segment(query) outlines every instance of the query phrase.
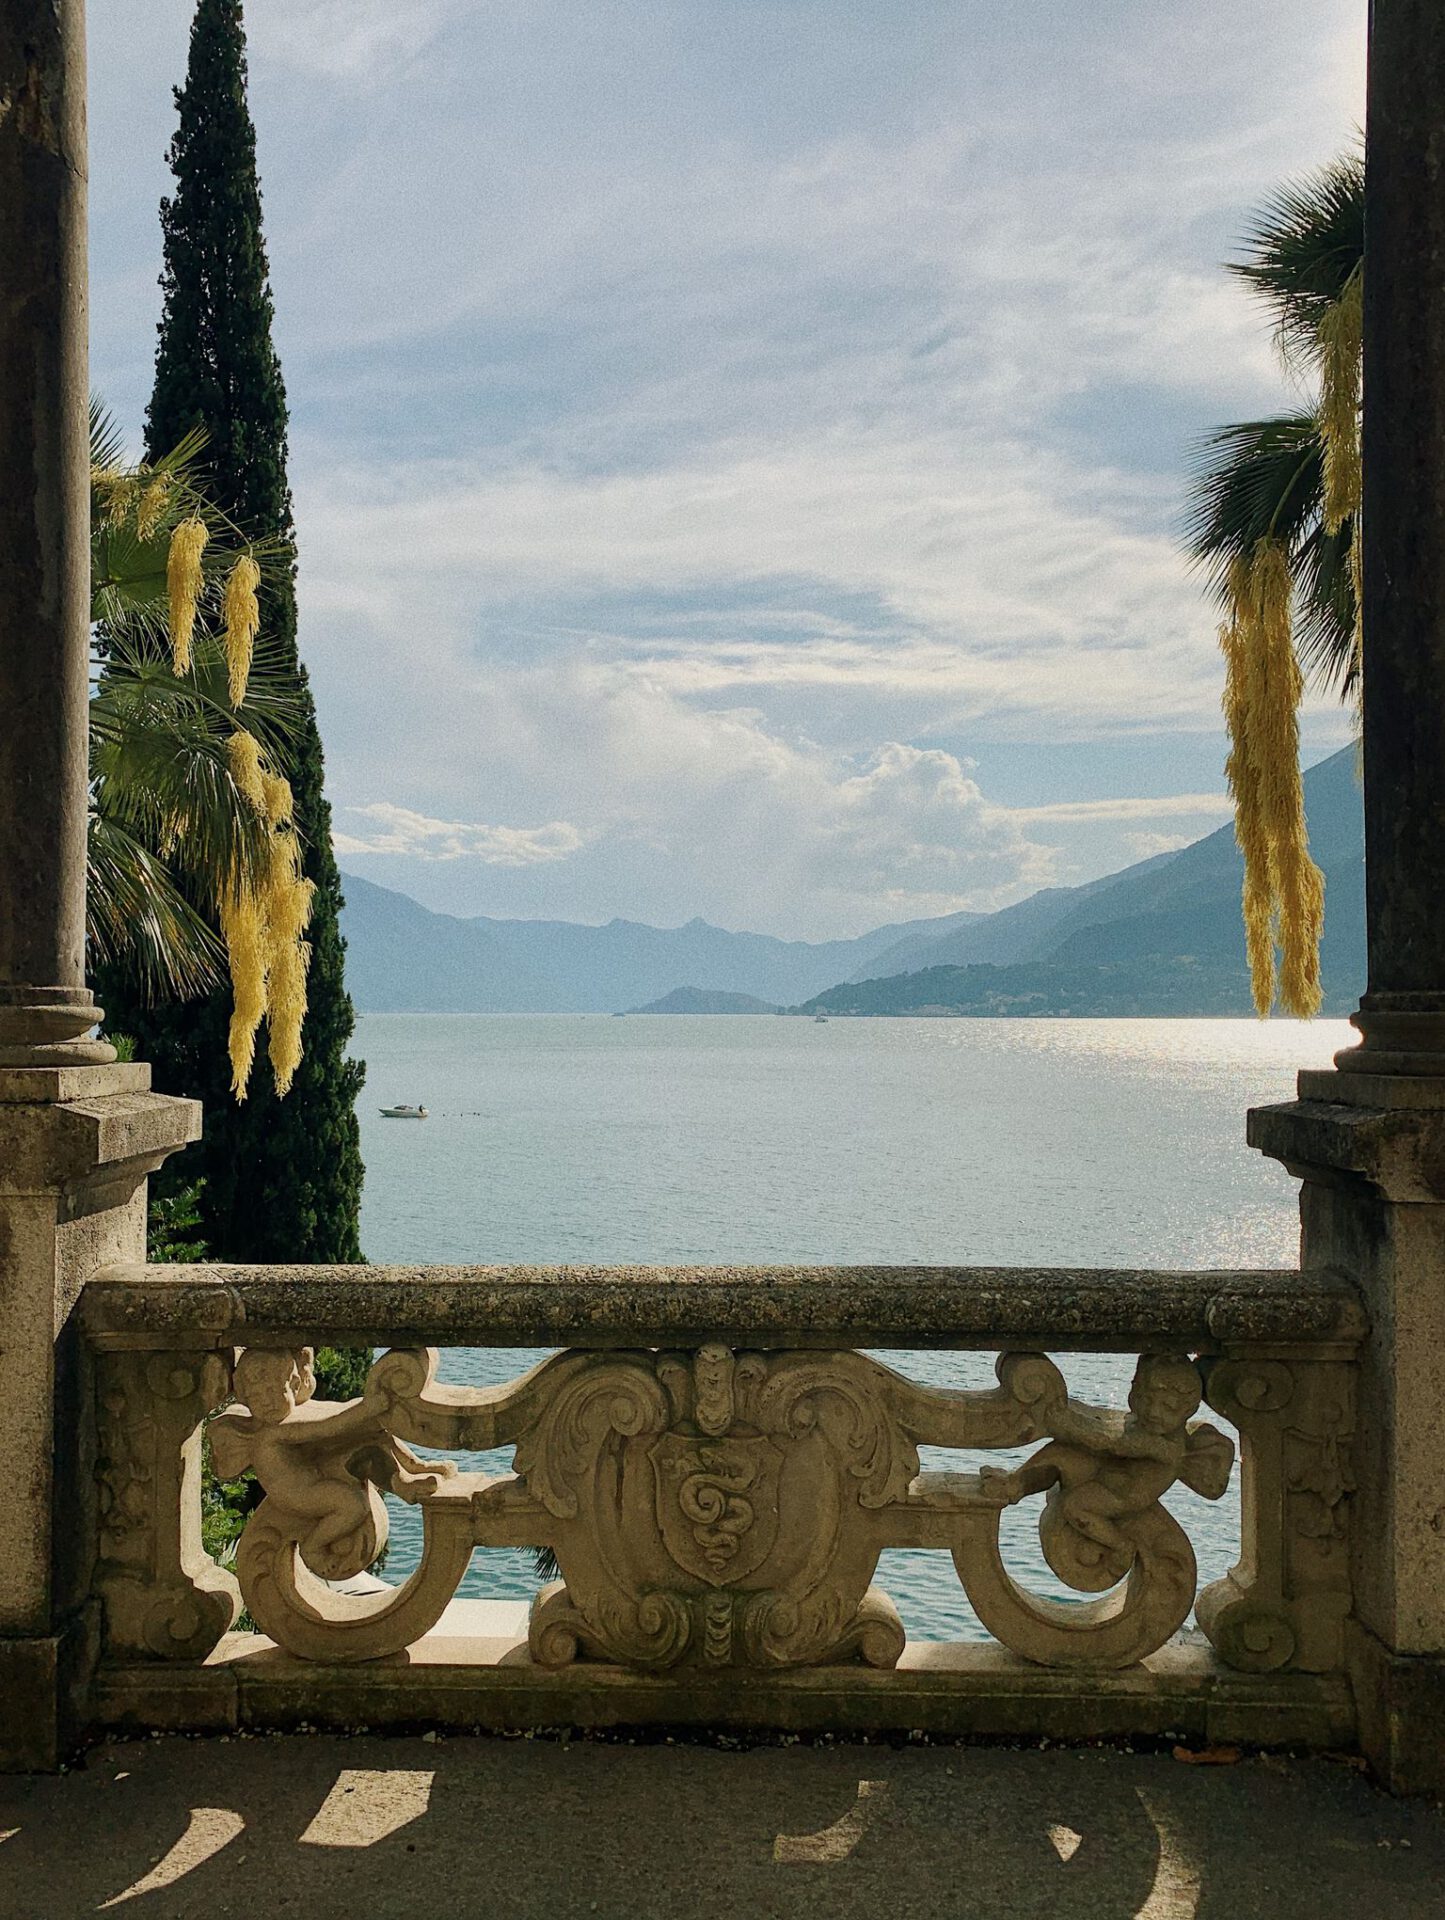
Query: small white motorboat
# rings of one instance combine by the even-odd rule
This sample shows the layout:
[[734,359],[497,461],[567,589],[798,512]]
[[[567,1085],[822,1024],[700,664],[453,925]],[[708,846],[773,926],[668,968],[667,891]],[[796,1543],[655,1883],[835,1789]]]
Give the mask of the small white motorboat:
[[397,1119],[414,1119],[421,1120],[428,1118],[428,1109],[423,1105],[403,1105],[379,1109],[382,1117]]
[[820,1012],[816,1012],[813,1017],[814,1024],[828,1024],[828,1016]]

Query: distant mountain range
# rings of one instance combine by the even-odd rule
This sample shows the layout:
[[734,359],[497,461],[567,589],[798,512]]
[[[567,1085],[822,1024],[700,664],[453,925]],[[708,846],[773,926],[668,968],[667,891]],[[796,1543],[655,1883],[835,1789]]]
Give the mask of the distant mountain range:
[[792,1005],[859,971],[874,972],[873,957],[924,930],[944,934],[982,917],[969,913],[882,927],[851,940],[811,943],[723,930],[697,918],[673,930],[615,918],[601,927],[568,922],[459,918],[430,911],[408,897],[347,873],[342,928],[348,943],[346,979],[356,1006],[365,1011],[516,1013],[609,1013],[638,1008],[687,985],[709,992],[743,993],[773,1005]]
[[[364,1011],[509,1012],[739,1011],[736,996],[775,1006],[843,1013],[1196,1014],[1250,1011],[1240,915],[1241,860],[1229,825],[1199,841],[1079,887],[1046,889],[991,916],[967,913],[880,927],[852,940],[812,943],[725,931],[698,919],[673,930],[617,919],[603,925],[449,917],[351,874],[344,876],[348,985]],[[1304,781],[1312,850],[1326,877],[1326,930],[1322,955],[1327,1011],[1346,1012],[1357,1003],[1365,975],[1363,816],[1352,747],[1311,768]]]

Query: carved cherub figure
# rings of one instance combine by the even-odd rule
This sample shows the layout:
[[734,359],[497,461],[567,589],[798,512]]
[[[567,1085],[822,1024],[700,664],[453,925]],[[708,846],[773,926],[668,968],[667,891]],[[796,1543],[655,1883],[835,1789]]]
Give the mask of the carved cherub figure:
[[[1187,1358],[1148,1353],[1140,1358],[1130,1391],[1128,1414],[1052,1396],[1038,1406],[1039,1423],[1053,1438],[1017,1470],[987,1475],[993,1490],[1009,1505],[1039,1491],[1049,1494],[1039,1533],[1046,1559],[1057,1575],[1078,1590],[1101,1591],[1125,1577],[1136,1555],[1128,1524],[1151,1509],[1177,1480],[1208,1498],[1219,1498],[1227,1487],[1234,1453],[1231,1441],[1208,1422],[1188,1426],[1203,1397],[1198,1369]],[[1008,1386],[1007,1360],[999,1371]]]
[[456,1471],[453,1462],[424,1462],[386,1429],[393,1395],[369,1379],[360,1399],[342,1403],[315,1401],[314,1350],[246,1348],[236,1364],[234,1379],[237,1402],[210,1422],[209,1435],[216,1472],[231,1479],[249,1466],[274,1504],[300,1523],[296,1538],[303,1562],[322,1578],[345,1578],[373,1561],[385,1536],[385,1516],[376,1485],[414,1503],[435,1492],[442,1478]]

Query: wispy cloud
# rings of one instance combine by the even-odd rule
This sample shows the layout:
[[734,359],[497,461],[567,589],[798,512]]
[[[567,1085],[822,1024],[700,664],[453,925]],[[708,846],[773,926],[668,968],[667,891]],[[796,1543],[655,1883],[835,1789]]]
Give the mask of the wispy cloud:
[[1101,821],[1110,822],[1186,818],[1204,820],[1225,818],[1230,812],[1230,801],[1222,794],[1181,794],[1157,797],[1127,797],[1051,803],[1041,806],[1014,809],[1014,818],[1030,824],[1079,824]]
[[433,862],[471,858],[483,865],[516,868],[547,864],[575,855],[585,843],[585,836],[568,822],[554,821],[530,829],[434,819],[394,804],[380,802],[346,807],[345,815],[373,823],[370,834],[335,833],[334,842],[338,853],[400,855]]

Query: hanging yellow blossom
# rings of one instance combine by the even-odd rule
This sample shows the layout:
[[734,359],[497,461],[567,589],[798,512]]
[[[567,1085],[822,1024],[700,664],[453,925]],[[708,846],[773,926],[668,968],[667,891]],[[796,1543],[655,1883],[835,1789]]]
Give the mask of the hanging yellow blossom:
[[140,493],[136,509],[136,534],[142,542],[149,542],[156,534],[169,492],[170,475],[162,470],[149,480]]
[[1232,619],[1221,635],[1227,666],[1225,704],[1231,739],[1228,774],[1236,812],[1236,834],[1246,863],[1243,903],[1253,996],[1260,1015],[1267,1014],[1274,999],[1274,942],[1280,949],[1278,992],[1283,1010],[1303,1018],[1316,1013],[1321,1001],[1319,945],[1323,922],[1324,879],[1310,856],[1299,763],[1298,708],[1303,682],[1292,638],[1292,581],[1286,553],[1278,541],[1260,540],[1248,563],[1237,563],[1231,582]]
[[91,466],[91,486],[102,509],[102,518],[106,527],[115,528],[121,525],[129,515],[137,492],[136,478],[122,469]]
[[227,756],[232,776],[237,786],[263,816],[267,812],[267,780],[271,777],[266,770],[261,745],[250,732],[239,728],[227,741]]
[[257,589],[260,579],[260,569],[249,554],[241,554],[233,565],[226,583],[223,599],[229,698],[233,706],[239,706],[245,697],[255,639],[259,630],[260,619]]
[[192,516],[178,524],[171,537],[167,568],[173,665],[177,675],[189,670],[191,645],[199,598],[204,585],[202,556],[209,539],[208,531],[203,521]]
[[304,937],[311,915],[314,886],[301,872],[301,846],[293,825],[294,799],[288,782],[269,767],[259,742],[248,731],[238,730],[227,743],[228,762],[237,785],[256,808],[269,830],[265,869],[250,882],[238,881],[223,904],[221,917],[231,965],[233,1004],[229,1043],[235,1097],[244,1100],[254,1062],[256,1036],[263,1018],[268,1026],[268,1051],[278,1096],[287,1094],[302,1056],[302,1034],[307,1007],[306,982],[310,951]]
[[1271,850],[1262,815],[1259,788],[1248,740],[1249,697],[1244,642],[1237,617],[1219,631],[1226,664],[1224,707],[1231,743],[1225,773],[1234,802],[1236,837],[1244,859],[1242,905],[1253,1002],[1260,1017],[1266,1017],[1273,1006],[1276,982],[1273,925],[1274,878]]
[[238,885],[221,905],[222,930],[226,940],[233,993],[233,1010],[229,1026],[228,1045],[233,1075],[232,1089],[237,1101],[245,1099],[254,1058],[256,1035],[266,1011],[267,965],[265,927],[257,896],[251,889]]
[[[302,1029],[307,1008],[306,981],[310,950],[303,936],[310,921],[314,885],[302,875],[300,842],[291,826],[275,824],[264,908],[267,932],[268,979],[267,998],[268,1050],[278,1095],[286,1095],[302,1055]],[[289,822],[293,801],[288,783],[277,777],[270,800]]]
[[289,783],[282,777],[268,771],[262,775],[263,795],[262,809],[272,827],[289,826],[294,817],[294,800]]
[[1318,327],[1321,375],[1320,428],[1324,454],[1323,510],[1326,532],[1336,534],[1345,520],[1359,511],[1362,487],[1360,419],[1363,331],[1363,274],[1357,268],[1338,300],[1331,305]]

